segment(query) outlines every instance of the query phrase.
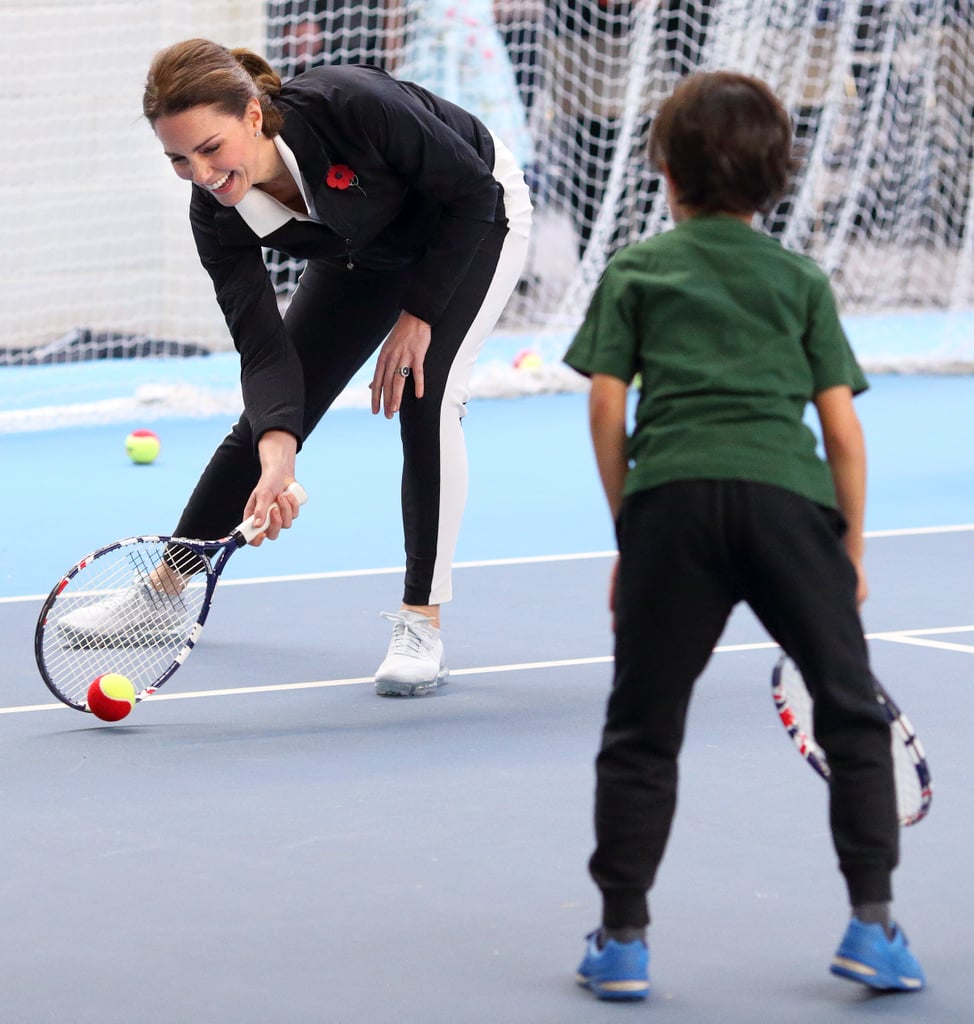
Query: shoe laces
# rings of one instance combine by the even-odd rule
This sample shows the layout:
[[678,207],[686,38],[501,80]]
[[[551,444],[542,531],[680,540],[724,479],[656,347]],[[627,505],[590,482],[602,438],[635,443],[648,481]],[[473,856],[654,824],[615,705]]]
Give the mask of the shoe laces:
[[143,623],[155,622],[170,626],[179,624],[183,616],[184,602],[180,596],[162,594],[155,591],[147,584],[136,578],[129,589],[107,598],[103,607],[105,613],[121,617],[121,624],[127,627]]
[[89,614],[93,613],[103,618],[121,619],[126,624],[144,617],[146,611],[151,609],[150,601],[143,584],[136,581],[126,589],[111,594],[88,606],[84,611]]
[[393,634],[390,644],[389,653],[411,657],[421,657],[429,653],[430,641],[432,640],[431,627],[428,619],[415,620],[400,614],[381,612],[382,616],[393,623]]

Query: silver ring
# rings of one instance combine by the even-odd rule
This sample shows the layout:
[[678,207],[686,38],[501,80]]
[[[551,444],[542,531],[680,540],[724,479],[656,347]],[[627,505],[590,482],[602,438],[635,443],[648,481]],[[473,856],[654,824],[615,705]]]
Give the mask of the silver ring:
[[397,371],[401,376],[405,378],[410,376],[411,370],[409,366],[402,366]]

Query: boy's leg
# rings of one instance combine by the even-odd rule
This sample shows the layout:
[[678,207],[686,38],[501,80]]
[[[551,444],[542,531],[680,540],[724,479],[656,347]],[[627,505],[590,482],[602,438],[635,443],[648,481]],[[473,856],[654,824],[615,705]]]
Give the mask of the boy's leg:
[[898,860],[898,830],[888,722],[874,695],[866,645],[856,602],[856,573],[841,544],[842,520],[837,514],[782,489],[748,484],[752,533],[740,568],[746,598],[768,631],[799,666],[814,702],[814,731],[827,756],[831,768],[830,815],[835,846],[852,905],[888,902],[891,898],[891,874]]
[[917,991],[925,986],[925,976],[899,927],[888,920],[892,895],[891,874],[897,863],[899,834],[888,722],[876,699],[855,594],[856,574],[840,542],[844,526],[839,516],[784,491],[749,485],[758,514],[747,561],[754,573],[746,586],[748,599],[760,619],[801,669],[814,703],[814,732],[831,765],[830,812],[833,840],[847,885],[853,916],[830,966],[832,973],[880,990]]
[[675,806],[678,755],[683,739],[686,714],[693,684],[706,665],[737,598],[721,546],[720,514],[707,481],[669,485],[632,496],[625,501],[618,523],[620,561],[616,601],[615,676],[596,765],[595,848],[589,869],[603,896],[603,926],[608,930],[645,927],[649,920],[647,898],[666,845]]

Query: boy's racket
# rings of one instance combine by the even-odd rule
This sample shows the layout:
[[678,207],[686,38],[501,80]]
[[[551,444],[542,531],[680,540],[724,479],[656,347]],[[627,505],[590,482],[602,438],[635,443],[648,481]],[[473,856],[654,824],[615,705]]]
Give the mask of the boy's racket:
[[[220,576],[234,552],[260,535],[266,527],[255,529],[251,516],[221,540],[205,541],[159,536],[137,536],[117,541],[85,557],[66,574],[49,594],[41,610],[35,632],[35,658],[44,682],[57,698],[77,710],[88,711],[86,696],[93,679],[108,672],[128,676],[136,690],[137,702],[157,691],[185,661],[199,639]],[[302,505],[308,500],[305,490],[295,481],[287,489]]]
[[[879,681],[873,677],[876,696],[890,724],[898,816],[902,826],[913,825],[927,815],[932,799],[931,776],[922,746],[911,724]],[[781,721],[802,756],[823,779],[829,780],[830,772],[825,753],[813,738],[812,725],[812,701],[800,672],[792,660],[783,654],[772,672],[772,696]]]

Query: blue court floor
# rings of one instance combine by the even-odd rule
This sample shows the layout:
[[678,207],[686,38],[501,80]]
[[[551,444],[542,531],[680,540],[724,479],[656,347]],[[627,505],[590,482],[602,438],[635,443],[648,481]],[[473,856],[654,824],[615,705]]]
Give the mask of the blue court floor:
[[[163,440],[160,458],[149,467],[129,464],[123,438],[142,421],[0,435],[0,444],[11,490],[0,511],[0,598],[45,593],[67,568],[86,553],[114,539],[138,533],[170,533],[203,465],[234,419],[224,414],[207,418],[167,419],[150,424]],[[615,544],[591,452],[584,393],[472,401],[465,425],[471,468],[470,496],[457,556],[460,561],[603,551]],[[403,560],[399,504],[400,455],[397,424],[358,408],[336,409],[326,417],[298,459],[299,477],[311,496],[292,537],[237,556],[228,569],[229,578],[397,567]],[[878,530],[974,523],[974,402],[974,377],[877,376],[857,404],[869,442],[869,493],[867,529]]]
[[697,690],[682,762],[681,799],[671,843],[652,899],[652,994],[646,1006],[600,1005],[571,980],[599,906],[585,867],[591,847],[592,766],[611,669],[611,635],[605,597],[613,543],[590,452],[583,395],[472,402],[466,425],[472,468],[470,504],[444,634],[453,679],[433,697],[401,701],[377,699],[369,681],[388,639],[379,611],[398,604],[401,560],[396,427],[359,410],[336,410],[302,456],[301,477],[312,497],[293,530],[277,542],[236,556],[196,653],[165,689],[112,727],[56,704],[37,676],[31,644],[41,597],[81,554],[119,535],[168,531],[196,474],[228,423],[220,418],[162,421],[163,454],[153,467],[130,467],[121,440],[138,423],[0,436],[9,483],[0,534],[0,812],[5,840],[0,846],[0,979],[5,1019],[17,1024],[203,1022],[245,1024],[372,1024],[376,1021],[555,1024],[643,1019],[695,1024],[842,1024],[863,1021],[957,1024],[972,1017],[974,804],[964,724],[972,718],[974,510],[974,378],[880,377],[858,404],[871,446],[868,565],[873,593],[863,613],[876,671],[912,719],[930,758],[936,792],[930,818],[904,833],[895,908],[931,980],[927,992],[873,997],[826,971],[848,914],[828,835],[824,785],[797,757],[774,715],[768,679],[776,654],[746,609],[735,614]]

